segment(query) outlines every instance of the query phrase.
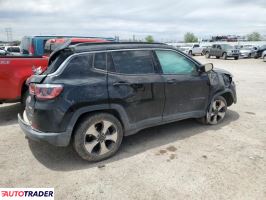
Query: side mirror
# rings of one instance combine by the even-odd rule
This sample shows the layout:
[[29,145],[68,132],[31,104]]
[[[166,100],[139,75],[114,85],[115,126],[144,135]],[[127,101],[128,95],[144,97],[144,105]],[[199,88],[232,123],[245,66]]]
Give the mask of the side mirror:
[[213,64],[212,63],[208,63],[203,65],[203,70],[204,72],[208,72],[213,70]]

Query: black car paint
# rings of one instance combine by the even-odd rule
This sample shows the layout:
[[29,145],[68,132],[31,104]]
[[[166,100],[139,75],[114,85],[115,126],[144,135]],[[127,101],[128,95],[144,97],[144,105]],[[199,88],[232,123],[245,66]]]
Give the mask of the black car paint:
[[[236,102],[235,88],[233,84],[227,87],[225,85],[223,75],[232,76],[226,72],[213,71],[209,73],[202,72],[203,66],[192,58],[167,45],[144,45],[140,44],[132,45],[110,45],[99,45],[93,46],[88,49],[82,45],[81,48],[73,47],[73,55],[76,53],[100,51],[106,51],[116,49],[150,49],[163,48],[169,50],[175,51],[191,60],[197,66],[198,72],[196,75],[185,76],[175,75],[162,75],[160,69],[160,64],[154,55],[154,63],[158,71],[154,74],[148,75],[127,75],[108,72],[91,68],[89,77],[85,74],[81,74],[76,77],[73,75],[64,77],[64,73],[55,76],[49,75],[34,75],[29,82],[47,84],[45,83],[64,84],[64,89],[61,95],[54,100],[44,101],[38,100],[33,96],[29,97],[26,104],[27,115],[33,125],[38,128],[37,132],[52,133],[61,133],[68,139],[63,139],[63,142],[48,140],[46,141],[59,146],[66,146],[69,142],[76,123],[80,118],[84,114],[98,111],[111,112],[117,116],[122,122],[125,133],[127,135],[133,134],[144,128],[169,122],[189,118],[198,118],[206,115],[208,106],[214,97],[219,94],[220,95],[226,92],[232,96],[234,102]],[[24,127],[23,123],[19,123]]]

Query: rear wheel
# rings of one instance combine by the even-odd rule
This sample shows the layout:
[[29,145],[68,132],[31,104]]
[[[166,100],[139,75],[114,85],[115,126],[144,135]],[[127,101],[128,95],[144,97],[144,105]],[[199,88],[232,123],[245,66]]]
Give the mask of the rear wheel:
[[107,158],[111,156],[116,153],[119,148],[123,138],[123,131],[122,126],[119,120],[112,115],[105,113],[98,113],[100,114],[95,114],[85,118],[78,126],[74,134],[74,139],[73,144],[76,151],[82,158],[88,161],[99,161]]
[[223,53],[223,56],[222,56],[225,61],[227,58],[227,53]]
[[210,56],[209,52],[206,52],[205,54],[205,58],[210,58]]
[[266,54],[263,58],[263,61],[266,62]]
[[227,109],[227,103],[225,99],[221,96],[217,96],[210,105],[209,110],[206,115],[207,116],[198,119],[198,121],[204,124],[214,125],[219,123],[224,119]]

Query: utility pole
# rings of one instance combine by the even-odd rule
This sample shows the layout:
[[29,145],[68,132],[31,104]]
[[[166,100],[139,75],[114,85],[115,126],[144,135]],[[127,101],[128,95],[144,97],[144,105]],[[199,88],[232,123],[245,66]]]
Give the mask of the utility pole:
[[12,42],[12,28],[5,28],[6,36],[7,38],[7,42]]

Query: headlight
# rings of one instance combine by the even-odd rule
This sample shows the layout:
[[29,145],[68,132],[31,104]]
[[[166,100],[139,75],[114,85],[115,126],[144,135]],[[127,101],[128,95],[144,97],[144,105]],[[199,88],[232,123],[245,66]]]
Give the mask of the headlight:
[[232,80],[232,77],[230,75],[226,74],[225,73],[223,77],[226,88],[227,87],[231,84]]

